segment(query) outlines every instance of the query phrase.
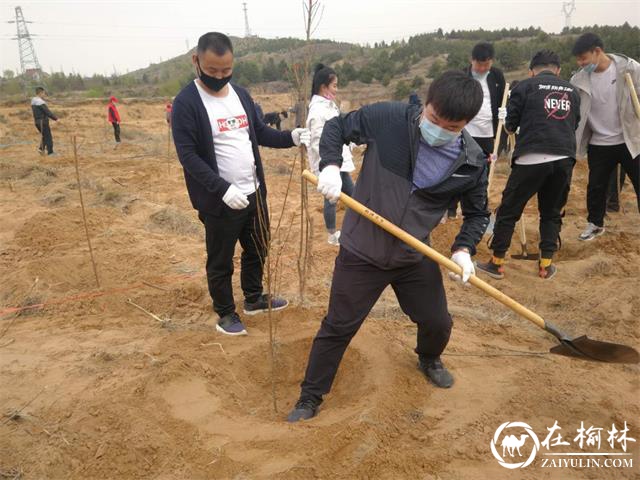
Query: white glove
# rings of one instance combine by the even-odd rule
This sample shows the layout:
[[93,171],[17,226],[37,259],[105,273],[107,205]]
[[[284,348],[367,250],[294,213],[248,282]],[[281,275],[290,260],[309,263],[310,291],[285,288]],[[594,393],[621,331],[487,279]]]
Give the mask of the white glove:
[[502,107],[498,108],[498,118],[499,120],[504,122],[507,116],[507,108],[505,107]]
[[458,274],[449,271],[449,275],[451,279],[456,281],[460,281],[464,284],[466,284],[471,275],[475,273],[475,267],[470,255],[468,251],[462,250],[458,250],[452,254],[451,260],[457,264],[458,266],[462,267],[463,274],[462,277]]
[[295,128],[291,133],[292,139],[295,145],[299,146],[302,144],[309,148],[311,139],[311,135],[309,129],[305,128]]
[[339,199],[342,187],[342,180],[340,174],[340,168],[335,165],[328,165],[320,172],[317,189],[330,203],[335,204]]
[[249,202],[246,195],[245,195],[235,186],[232,183],[227,190],[223,197],[223,202],[231,208],[237,210],[246,208],[249,204]]

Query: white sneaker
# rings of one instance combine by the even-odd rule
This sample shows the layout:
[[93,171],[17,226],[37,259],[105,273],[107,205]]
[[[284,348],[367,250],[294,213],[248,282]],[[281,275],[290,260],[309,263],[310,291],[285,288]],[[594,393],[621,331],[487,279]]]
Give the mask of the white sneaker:
[[604,227],[599,227],[589,221],[584,231],[579,235],[579,240],[586,241],[592,240],[598,236],[602,235],[605,231]]
[[334,234],[329,233],[328,236],[328,242],[330,245],[339,246],[340,244],[339,240],[341,232],[338,229]]

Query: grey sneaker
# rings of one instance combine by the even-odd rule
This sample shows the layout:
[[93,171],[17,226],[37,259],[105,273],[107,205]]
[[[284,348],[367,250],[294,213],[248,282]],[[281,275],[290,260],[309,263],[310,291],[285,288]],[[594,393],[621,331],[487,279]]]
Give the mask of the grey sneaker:
[[[269,309],[269,298],[267,294],[262,294],[256,302],[250,302],[244,301],[244,313],[248,315],[255,315],[261,313],[267,312]],[[288,301],[282,298],[278,297],[274,297],[270,299],[271,303],[271,311],[277,311],[282,310],[288,306]]]
[[286,418],[289,423],[294,423],[301,420],[307,420],[314,417],[317,414],[318,408],[322,400],[318,400],[314,398],[308,397],[301,397],[298,401],[293,409]]
[[418,367],[435,386],[442,388],[450,388],[454,382],[454,378],[446,368],[439,357],[435,359],[428,359],[420,356],[419,358]]
[[226,335],[235,336],[247,335],[247,332],[239,317],[237,313],[234,313],[226,315],[220,318],[216,326],[216,330],[221,333]]
[[579,235],[579,240],[585,241],[589,241],[603,234],[605,231],[604,227],[599,227],[593,223],[589,222],[586,227],[584,231]]

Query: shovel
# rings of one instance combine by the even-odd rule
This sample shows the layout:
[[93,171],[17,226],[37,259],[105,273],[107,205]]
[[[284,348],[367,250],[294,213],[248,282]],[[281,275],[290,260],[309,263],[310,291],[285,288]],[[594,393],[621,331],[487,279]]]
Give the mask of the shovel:
[[[498,158],[498,154],[504,122],[503,120],[499,120],[497,127],[496,135],[494,141],[494,147],[492,155],[492,162],[488,178],[488,185],[487,189],[488,195],[490,194]],[[489,224],[486,230],[485,235],[492,236],[496,218],[495,211],[492,211],[490,218]],[[506,83],[501,105],[502,109],[506,106],[509,93],[509,84]]]
[[527,244],[525,222],[525,217],[523,213],[520,219],[519,224],[519,234],[521,246],[521,254],[511,255],[511,258],[521,260],[539,260],[539,254],[537,253],[528,254],[527,249]]
[[[586,335],[578,337],[571,337],[535,313],[474,275],[469,278],[470,283],[542,329],[553,335],[559,340],[560,344],[550,349],[551,353],[595,361],[614,363],[640,363],[640,355],[634,348],[624,345],[589,339]],[[348,207],[442,266],[455,273],[462,275],[462,269],[457,264],[363,205],[342,192],[339,199]],[[317,186],[318,178],[306,169],[302,175],[307,180]]]

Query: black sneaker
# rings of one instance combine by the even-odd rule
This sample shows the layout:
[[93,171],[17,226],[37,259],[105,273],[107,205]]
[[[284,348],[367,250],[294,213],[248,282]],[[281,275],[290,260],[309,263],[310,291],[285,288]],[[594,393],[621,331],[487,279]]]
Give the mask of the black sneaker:
[[435,386],[442,388],[450,388],[454,382],[454,378],[446,368],[439,357],[435,359],[427,359],[423,357],[419,357],[418,367]]
[[220,318],[216,326],[217,331],[226,335],[235,336],[247,335],[247,331],[241,321],[238,314],[234,312],[234,313],[226,315]]
[[294,408],[287,417],[287,421],[290,423],[294,423],[301,420],[307,420],[317,415],[318,408],[322,401],[311,397],[301,397],[296,404]]
[[476,267],[483,272],[487,274],[491,277],[497,279],[504,279],[504,265],[498,265],[490,261],[487,262],[477,262]]
[[[256,302],[250,302],[244,301],[244,313],[248,315],[253,315],[266,312],[269,310],[269,296],[263,293]],[[271,311],[277,311],[282,310],[288,306],[288,301],[279,297],[275,297],[271,299]]]
[[557,269],[555,265],[553,263],[546,267],[543,267],[539,265],[539,276],[544,279],[551,279],[557,273]]

